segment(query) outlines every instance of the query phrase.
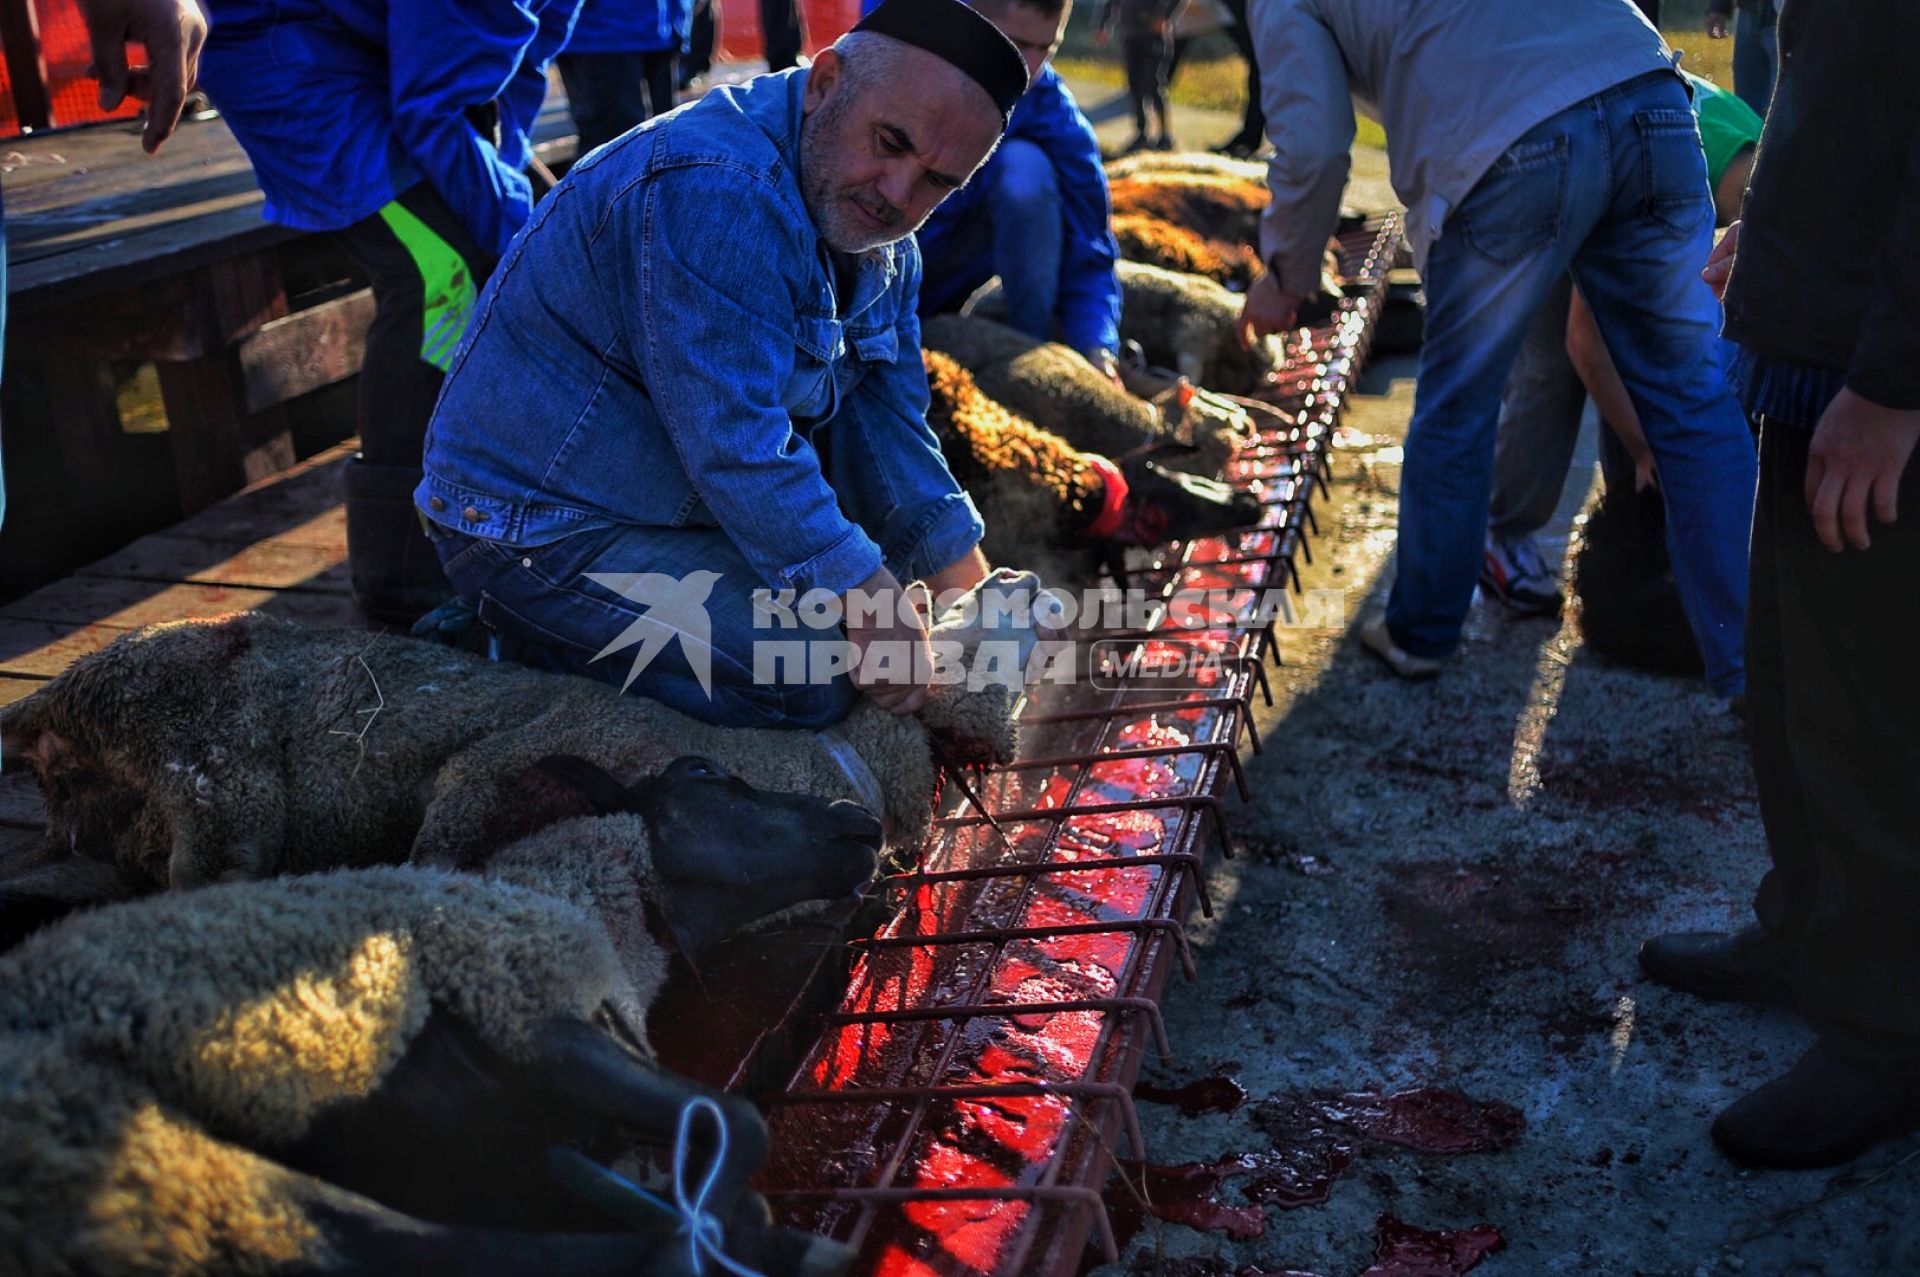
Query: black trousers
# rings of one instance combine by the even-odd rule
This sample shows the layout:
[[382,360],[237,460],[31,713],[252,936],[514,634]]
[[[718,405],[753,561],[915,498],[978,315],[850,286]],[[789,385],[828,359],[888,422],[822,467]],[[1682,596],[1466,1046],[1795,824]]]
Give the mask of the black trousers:
[[1753,531],[1747,647],[1750,743],[1772,864],[1757,895],[1756,912],[1764,927],[1789,943],[1798,967],[1802,1015],[1838,1049],[1868,1064],[1920,1076],[1920,672],[1914,657],[1920,638],[1920,464],[1907,467],[1899,496],[1899,522],[1870,525],[1871,549],[1831,553],[1817,542],[1803,494],[1811,432],[1762,422],[1760,483]]
[[796,66],[803,42],[800,15],[796,0],[759,0],[759,14],[765,56],[770,71],[781,71]]
[[563,53],[556,59],[577,133],[580,155],[675,106],[675,53],[668,51],[620,53]]
[[1248,16],[1249,0],[1225,0],[1231,19],[1229,34],[1247,66],[1248,99],[1240,131],[1233,140],[1251,147],[1259,145],[1264,139],[1265,119],[1261,99],[1261,78]]
[[358,389],[358,424],[364,458],[377,465],[420,466],[426,430],[444,375],[474,299],[496,261],[479,249],[457,217],[431,186],[423,182],[411,187],[380,213],[335,233],[346,253],[370,277],[376,308],[368,333]]
[[1127,82],[1137,132],[1144,136],[1148,129],[1148,111],[1152,110],[1159,133],[1165,134],[1169,127],[1166,96],[1171,62],[1172,40],[1168,35],[1148,32],[1129,32],[1124,36],[1123,45]]

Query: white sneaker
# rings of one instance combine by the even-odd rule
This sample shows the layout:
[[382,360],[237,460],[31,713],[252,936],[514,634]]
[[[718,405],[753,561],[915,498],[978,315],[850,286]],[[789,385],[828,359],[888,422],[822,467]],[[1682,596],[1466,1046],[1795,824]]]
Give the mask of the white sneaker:
[[1364,648],[1378,657],[1398,676],[1411,681],[1431,679],[1441,671],[1444,663],[1437,659],[1421,657],[1408,653],[1395,642],[1388,629],[1384,615],[1378,615],[1362,623],[1357,632],[1358,640]]
[[1550,566],[1531,535],[1508,538],[1497,537],[1490,532],[1487,538],[1479,580],[1484,590],[1512,611],[1521,615],[1558,616],[1564,601],[1556,570]]

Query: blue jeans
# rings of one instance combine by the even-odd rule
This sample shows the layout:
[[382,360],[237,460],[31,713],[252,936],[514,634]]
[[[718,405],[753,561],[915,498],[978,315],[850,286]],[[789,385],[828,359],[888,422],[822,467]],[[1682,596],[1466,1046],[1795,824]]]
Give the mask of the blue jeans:
[[1002,281],[1009,325],[1038,340],[1054,341],[1065,228],[1058,177],[1053,163],[1038,144],[1020,139],[1005,140],[975,180],[985,187],[939,261],[926,260],[923,290],[930,296],[946,296],[951,288],[963,297],[996,273]]
[[1529,323],[1561,276],[1571,268],[1641,416],[1667,501],[1670,543],[1679,593],[1703,653],[1710,686],[1724,696],[1744,688],[1741,636],[1746,602],[1746,554],[1758,467],[1751,436],[1725,381],[1716,342],[1721,312],[1698,273],[1711,247],[1713,212],[1703,156],[1685,88],[1663,71],[1631,80],[1576,104],[1527,131],[1455,209],[1426,263],[1426,333],[1401,485],[1398,569],[1386,615],[1395,642],[1414,655],[1440,658],[1457,648],[1483,554],[1501,393]]
[[[846,717],[859,694],[845,673],[809,683],[788,654],[776,662],[761,644],[821,640],[800,663],[817,674],[845,635],[841,629],[773,628],[756,624],[755,592],[767,585],[728,533],[717,527],[620,524],[589,528],[535,544],[515,545],[433,525],[432,534],[449,580],[487,625],[507,639],[506,654],[522,663],[592,677],[657,700],[693,717],[725,726],[820,727]],[[827,476],[844,513],[879,544],[887,567],[902,582],[948,567],[973,547],[972,534],[954,536],[937,525],[944,520],[902,500],[884,468],[871,464],[878,445],[871,434],[894,425],[850,408],[812,434]],[[665,624],[652,607],[587,575],[657,573],[681,582],[696,572],[713,573],[698,625]],[[710,673],[704,687],[690,654],[699,652]],[[633,669],[644,648],[650,653],[642,670]]]
[[1757,9],[1740,8],[1735,16],[1732,65],[1736,94],[1764,118],[1768,109],[1777,72],[1778,52],[1775,5],[1768,3]]

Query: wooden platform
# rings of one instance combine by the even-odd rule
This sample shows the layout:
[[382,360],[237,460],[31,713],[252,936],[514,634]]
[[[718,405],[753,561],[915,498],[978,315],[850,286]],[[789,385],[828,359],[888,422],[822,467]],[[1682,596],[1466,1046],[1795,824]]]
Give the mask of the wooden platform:
[[[81,656],[147,624],[253,609],[324,627],[364,625],[352,601],[347,577],[345,526],[340,473],[355,445],[351,440],[214,505],[163,532],[146,537],[60,581],[0,608],[0,705],[21,698]],[[45,822],[38,791],[29,775],[0,775],[0,852],[37,840]]]

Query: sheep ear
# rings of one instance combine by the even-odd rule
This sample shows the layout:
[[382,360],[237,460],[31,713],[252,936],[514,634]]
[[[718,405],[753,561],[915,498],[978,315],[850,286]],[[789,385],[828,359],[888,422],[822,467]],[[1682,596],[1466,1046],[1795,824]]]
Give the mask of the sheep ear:
[[23,761],[43,777],[73,764],[76,754],[70,742],[49,728],[36,729],[9,729],[0,740],[0,772],[12,772]]
[[602,767],[577,755],[548,755],[539,759],[535,765],[538,770],[579,792],[603,815],[632,809],[634,800],[627,788]]

